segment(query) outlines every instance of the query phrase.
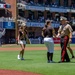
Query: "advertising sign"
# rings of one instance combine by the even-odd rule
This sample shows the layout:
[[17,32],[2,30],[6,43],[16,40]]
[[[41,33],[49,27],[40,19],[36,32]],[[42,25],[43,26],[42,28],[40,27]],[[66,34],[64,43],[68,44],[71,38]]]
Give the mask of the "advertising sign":
[[14,29],[15,27],[15,23],[13,22],[3,22],[3,28],[10,29]]
[[[60,44],[60,38],[53,38],[54,42],[54,44]],[[71,44],[75,44],[75,38],[72,38],[72,40]]]
[[55,44],[59,44],[60,42],[60,38],[53,38]]

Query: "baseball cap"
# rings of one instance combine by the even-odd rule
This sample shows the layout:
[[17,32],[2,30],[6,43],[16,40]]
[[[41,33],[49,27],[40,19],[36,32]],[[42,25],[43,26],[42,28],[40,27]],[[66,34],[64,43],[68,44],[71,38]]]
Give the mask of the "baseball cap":
[[67,20],[67,18],[62,16],[60,17],[60,21],[65,20]]

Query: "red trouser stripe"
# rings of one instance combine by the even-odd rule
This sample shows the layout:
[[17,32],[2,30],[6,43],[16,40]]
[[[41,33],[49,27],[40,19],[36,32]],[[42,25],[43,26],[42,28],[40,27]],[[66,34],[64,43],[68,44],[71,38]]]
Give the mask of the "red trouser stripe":
[[61,56],[62,63],[65,59],[65,55],[67,51],[66,50],[67,45],[69,38],[70,37],[66,36],[64,37],[64,41],[63,45],[64,43],[62,51],[62,58]]

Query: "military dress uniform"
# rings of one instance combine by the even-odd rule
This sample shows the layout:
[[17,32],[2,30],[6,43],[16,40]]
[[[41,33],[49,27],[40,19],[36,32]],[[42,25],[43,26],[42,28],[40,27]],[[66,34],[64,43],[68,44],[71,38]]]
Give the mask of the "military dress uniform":
[[64,24],[66,25],[61,25],[59,28],[58,33],[60,33],[61,37],[60,43],[61,47],[61,62],[64,62],[66,59],[66,62],[70,62],[70,60],[66,49],[67,47],[67,45],[69,41],[69,39],[71,39],[69,36],[71,32],[72,34],[72,29],[70,25],[68,24]]

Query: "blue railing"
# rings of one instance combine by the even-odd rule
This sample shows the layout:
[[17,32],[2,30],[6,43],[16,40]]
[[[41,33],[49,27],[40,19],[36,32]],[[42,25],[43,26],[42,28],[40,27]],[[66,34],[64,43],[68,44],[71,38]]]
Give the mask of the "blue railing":
[[64,7],[60,6],[54,7],[50,5],[48,6],[36,4],[37,5],[33,4],[31,4],[27,3],[29,4],[24,4],[25,6],[25,10],[32,10],[43,11],[47,10],[51,12],[59,12],[64,13],[71,12],[75,12],[75,8],[70,7],[66,7],[62,6]]
[[[25,24],[29,27],[44,27],[45,23],[43,22],[44,23],[40,22],[28,22]],[[60,25],[60,23],[52,23],[52,25],[54,28],[58,28]]]

